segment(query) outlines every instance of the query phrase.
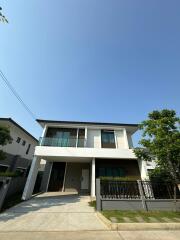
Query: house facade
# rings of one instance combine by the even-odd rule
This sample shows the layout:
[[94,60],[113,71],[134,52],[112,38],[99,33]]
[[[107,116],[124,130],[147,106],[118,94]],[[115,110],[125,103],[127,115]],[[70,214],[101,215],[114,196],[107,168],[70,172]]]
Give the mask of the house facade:
[[40,162],[42,159],[46,161],[46,165],[41,185],[41,191],[75,191],[81,194],[89,194],[93,197],[95,197],[95,179],[98,177],[131,177],[139,179],[146,177],[146,169],[144,164],[138,160],[133,152],[133,148],[132,135],[139,129],[137,124],[106,123],[90,122],[85,122],[41,120],[36,121],[44,128],[39,142],[39,146],[36,146],[33,160],[22,198],[25,200],[30,198],[33,190]]
[[0,172],[13,171],[18,171],[22,173],[26,172],[32,161],[35,149],[35,147],[38,143],[38,140],[34,137],[27,131],[21,126],[12,119],[10,118],[0,118],[0,125],[9,128],[11,137],[12,137],[12,141],[11,143],[4,146],[0,146],[0,150],[3,150],[6,154],[6,159],[0,160]]

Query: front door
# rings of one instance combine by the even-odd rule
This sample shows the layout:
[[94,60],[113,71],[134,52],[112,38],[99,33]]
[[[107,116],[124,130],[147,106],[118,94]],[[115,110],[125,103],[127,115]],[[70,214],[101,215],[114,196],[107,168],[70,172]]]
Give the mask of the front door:
[[81,190],[88,190],[89,188],[89,169],[82,169],[82,173],[81,184]]

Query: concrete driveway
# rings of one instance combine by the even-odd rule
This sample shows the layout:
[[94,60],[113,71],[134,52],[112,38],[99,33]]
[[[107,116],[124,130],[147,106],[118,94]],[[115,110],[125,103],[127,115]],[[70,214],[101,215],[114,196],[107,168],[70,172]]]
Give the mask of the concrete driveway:
[[37,196],[28,201],[23,202],[16,206],[6,211],[0,215],[0,232],[9,231],[7,232],[20,231],[70,231],[93,230],[107,230],[107,228],[99,219],[96,215],[95,210],[91,207],[89,207],[88,203],[90,200],[90,196],[80,196],[76,194],[65,194],[65,195],[55,192],[57,193],[45,193]]

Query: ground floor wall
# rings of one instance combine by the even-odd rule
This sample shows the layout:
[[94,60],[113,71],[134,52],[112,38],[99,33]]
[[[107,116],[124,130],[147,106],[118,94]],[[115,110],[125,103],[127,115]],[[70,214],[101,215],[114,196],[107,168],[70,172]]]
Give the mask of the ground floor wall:
[[[62,187],[58,189],[60,190],[58,191],[66,191],[68,192],[75,191],[79,193],[90,193],[91,188],[92,176],[91,172],[92,166],[92,162],[65,162],[64,160],[65,168],[63,168],[64,174],[64,176],[62,180]],[[95,183],[95,178],[98,178],[102,173],[102,169],[107,169],[108,175],[108,176],[113,177],[115,176],[112,174],[118,174],[119,177],[123,176],[128,177],[135,177],[140,180],[140,173],[138,163],[136,160],[111,159],[95,159],[95,164],[96,176],[94,176],[94,181]],[[48,162],[47,160],[46,164],[41,185],[41,190],[44,191],[48,191],[49,186],[54,169],[53,166],[53,162]],[[86,186],[88,181],[88,186],[86,189],[82,189],[83,173],[84,169],[86,173]],[[54,166],[59,163],[58,162],[54,162]]]
[[103,177],[101,176],[114,177],[134,177],[137,179],[141,179],[140,171],[139,168],[137,160],[133,160],[115,159],[96,159],[96,178]]
[[[79,193],[89,193],[90,191],[90,163],[74,163],[68,162],[66,168],[65,180],[64,187],[64,191],[70,192],[71,191],[75,191]],[[82,189],[81,184],[83,180],[82,171],[82,170],[87,169],[89,173],[87,177],[88,177],[87,182],[88,180],[88,188],[86,189]]]

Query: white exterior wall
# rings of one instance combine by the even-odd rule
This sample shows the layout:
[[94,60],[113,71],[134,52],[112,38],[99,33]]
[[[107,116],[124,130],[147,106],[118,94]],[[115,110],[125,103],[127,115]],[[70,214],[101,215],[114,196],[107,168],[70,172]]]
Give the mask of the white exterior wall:
[[115,130],[116,145],[117,148],[120,149],[125,148],[125,143],[124,134],[123,130]]
[[146,161],[142,160],[138,160],[139,168],[141,176],[141,179],[144,180],[148,180],[149,178],[147,168]]
[[48,160],[48,159],[52,157],[52,161],[54,157],[58,157],[63,159],[65,157],[69,158],[72,162],[79,158],[90,158],[88,159],[97,158],[103,158],[122,159],[136,159],[136,157],[132,149],[120,149],[100,148],[88,148],[62,147],[57,147],[37,146],[35,149],[35,154],[36,156],[40,156],[43,158]]
[[133,148],[133,143],[132,138],[130,133],[127,133],[127,136],[129,148]]
[[101,130],[93,129],[88,129],[87,132],[87,147],[92,148],[101,148]]
[[[35,147],[37,144],[38,143],[23,131],[19,128],[10,122],[6,121],[0,121],[0,125],[5,126],[7,126],[10,130],[10,134],[13,140],[11,144],[8,144],[4,146],[0,146],[0,149],[9,154],[15,155],[19,155],[23,158],[31,160],[33,159],[34,151],[35,151]],[[29,144],[31,144],[30,150],[28,154],[26,154],[27,149]],[[20,143],[17,143],[16,141],[19,136],[21,139]],[[23,140],[27,141],[26,142],[25,146],[22,145]]]

